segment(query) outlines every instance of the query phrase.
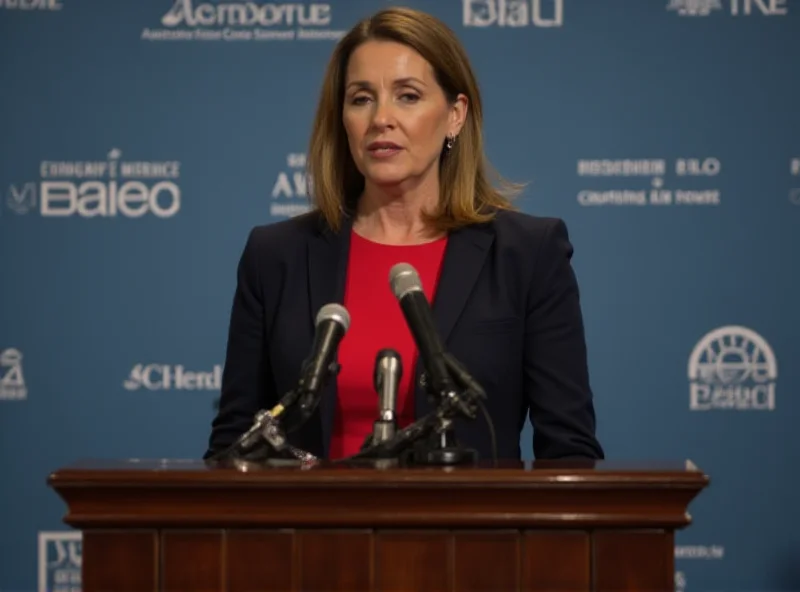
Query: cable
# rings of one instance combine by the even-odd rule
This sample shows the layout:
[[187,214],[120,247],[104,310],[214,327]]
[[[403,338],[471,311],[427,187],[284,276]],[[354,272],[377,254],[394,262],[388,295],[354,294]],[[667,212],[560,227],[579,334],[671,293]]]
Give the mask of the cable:
[[486,420],[488,429],[490,433],[493,465],[496,467],[498,463],[498,455],[495,429],[488,410],[482,400],[478,399],[477,402]]

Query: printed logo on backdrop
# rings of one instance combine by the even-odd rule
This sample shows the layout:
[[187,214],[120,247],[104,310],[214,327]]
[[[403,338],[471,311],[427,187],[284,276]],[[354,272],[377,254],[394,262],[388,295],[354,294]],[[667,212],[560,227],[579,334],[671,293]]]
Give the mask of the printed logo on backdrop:
[[674,556],[676,560],[688,559],[709,560],[720,560],[724,559],[725,548],[720,545],[676,545],[674,548]]
[[15,10],[22,10],[31,11],[35,10],[46,11],[60,11],[63,7],[63,0],[0,0],[0,9]]
[[80,531],[39,532],[38,539],[38,592],[81,592],[82,588],[81,568],[82,564],[82,536]]
[[[793,177],[800,177],[800,157],[795,157],[790,160],[790,175]],[[791,188],[789,194],[789,198],[790,202],[796,205],[800,205],[800,186]]]
[[724,410],[774,410],[776,403],[777,360],[769,343],[760,335],[751,329],[740,326],[726,326],[712,330],[700,339],[691,353],[688,366],[688,377],[690,381],[690,410],[695,411]]
[[[577,200],[581,206],[592,207],[612,206],[635,207],[692,207],[721,205],[721,191],[713,186],[722,168],[721,161],[716,157],[692,158],[676,158],[669,166],[667,159],[624,159],[578,160],[577,173],[580,178],[597,178],[596,186],[579,189]],[[624,185],[610,179],[626,178]]]
[[310,190],[310,179],[306,169],[306,153],[289,153],[286,158],[285,168],[277,173],[276,178],[271,190],[270,216],[278,218],[288,218],[300,215],[310,211],[311,207],[309,198]]
[[[674,557],[676,561],[689,560],[722,560],[724,557],[724,547],[717,545],[705,546],[707,545],[676,545],[674,548]],[[675,592],[687,592],[687,580],[685,572],[678,570],[674,575]]]
[[200,0],[174,0],[173,6],[160,18],[161,28],[146,28],[142,30],[140,39],[148,41],[189,41],[206,42],[211,41],[248,42],[253,41],[338,40],[345,35],[345,31],[331,29],[332,11],[331,4],[314,2],[265,2],[221,0],[213,3]]
[[113,218],[117,217],[132,218],[151,216],[158,218],[170,218],[176,215],[181,207],[181,191],[177,182],[180,176],[180,161],[122,161],[122,152],[114,147],[107,155],[107,160],[89,161],[40,161],[38,180],[9,184],[6,191],[5,204],[7,209],[19,215],[35,212],[44,217]]
[[536,27],[563,27],[563,6],[564,0],[462,0],[463,14],[463,26],[468,27],[526,27],[532,25]]
[[674,574],[674,592],[686,592],[687,579],[684,572],[680,571],[676,571]]
[[773,16],[783,16],[788,14],[788,0],[669,0],[666,9],[674,12],[681,17],[706,17],[716,13],[727,14],[734,16],[750,16],[754,15]]
[[23,373],[22,364],[22,353],[18,350],[13,348],[9,348],[4,350],[0,351],[0,400],[23,400],[27,398],[27,390]]
[[143,389],[149,391],[217,391],[221,390],[222,365],[215,365],[211,371],[204,371],[188,370],[182,365],[152,364],[136,364],[132,369],[129,376],[123,383],[125,389],[131,391]]

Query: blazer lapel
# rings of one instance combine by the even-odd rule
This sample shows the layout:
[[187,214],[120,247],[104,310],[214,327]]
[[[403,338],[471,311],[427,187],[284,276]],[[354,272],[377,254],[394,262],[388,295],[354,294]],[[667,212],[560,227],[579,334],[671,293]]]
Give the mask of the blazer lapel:
[[468,300],[473,287],[480,273],[493,240],[493,234],[484,227],[467,227],[453,232],[449,237],[443,264],[432,307],[435,320],[441,341],[445,344]]
[[[344,303],[345,286],[352,220],[346,217],[339,232],[335,233],[326,227],[312,238],[309,245],[308,258],[309,312],[313,334],[316,317],[321,307],[330,303]],[[334,375],[323,391],[319,404],[322,432],[323,451],[324,457],[328,456],[330,442],[333,430],[337,397],[337,381]]]
[[[487,226],[480,225],[460,229],[452,232],[449,236],[439,279],[432,305],[432,312],[440,338],[446,347],[449,336],[456,324],[469,298],[474,285],[478,278],[493,240],[493,234]],[[428,400],[427,393],[421,383],[421,375],[425,368],[420,359],[416,364],[415,373],[416,395],[415,408],[418,418],[434,410]]]

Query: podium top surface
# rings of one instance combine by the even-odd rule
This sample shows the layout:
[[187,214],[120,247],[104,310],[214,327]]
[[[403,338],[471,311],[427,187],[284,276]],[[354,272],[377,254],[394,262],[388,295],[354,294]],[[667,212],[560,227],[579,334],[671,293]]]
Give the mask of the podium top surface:
[[490,461],[473,466],[441,467],[401,467],[385,464],[334,462],[321,461],[311,464],[289,461],[270,463],[255,463],[244,461],[216,463],[195,459],[130,459],[91,459],[81,460],[61,468],[50,475],[49,483],[56,487],[74,482],[114,482],[140,480],[154,484],[159,481],[195,483],[302,483],[306,485],[340,483],[402,484],[447,484],[468,483],[533,485],[540,484],[600,485],[604,483],[652,485],[660,484],[702,486],[708,484],[708,477],[690,461],[654,461],[650,462],[574,460],[501,461],[495,464]]
[[48,483],[69,506],[65,522],[77,528],[153,527],[237,527],[297,528],[301,526],[376,527],[495,527],[550,526],[554,527],[637,526],[679,528],[691,522],[686,507],[708,483],[708,477],[690,461],[675,462],[547,461],[490,463],[476,466],[403,468],[382,465],[321,462],[310,465],[271,466],[263,463],[229,462],[221,465],[194,459],[125,459],[117,460],[84,460],[62,468],[49,475]]

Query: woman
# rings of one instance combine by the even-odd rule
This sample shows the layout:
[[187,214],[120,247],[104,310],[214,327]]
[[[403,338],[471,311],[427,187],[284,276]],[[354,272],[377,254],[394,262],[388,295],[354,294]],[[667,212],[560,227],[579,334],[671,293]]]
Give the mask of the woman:
[[[520,435],[527,413],[534,427],[533,450],[537,459],[573,457],[602,458],[603,452],[595,437],[595,417],[589,381],[578,289],[570,263],[572,248],[563,221],[515,213],[507,198],[490,186],[482,151],[482,108],[479,90],[465,53],[452,32],[441,22],[423,12],[390,7],[357,24],[337,45],[325,75],[308,156],[315,209],[307,215],[252,229],[239,264],[219,411],[213,425],[207,457],[228,446],[250,427],[258,410],[272,408],[298,381],[301,363],[310,354],[317,311],[328,302],[343,303],[352,320],[338,351],[340,373],[330,381],[313,416],[289,438],[292,444],[321,458],[345,458],[359,451],[377,416],[377,398],[372,381],[376,352],[389,347],[401,354],[403,370],[398,406],[400,428],[432,410],[421,380],[416,347],[388,281],[390,268],[403,261],[418,270],[445,348],[468,370],[489,395],[486,405],[496,433],[497,457],[519,459]],[[481,418],[455,422],[459,442],[489,459],[493,453],[488,423]]]

